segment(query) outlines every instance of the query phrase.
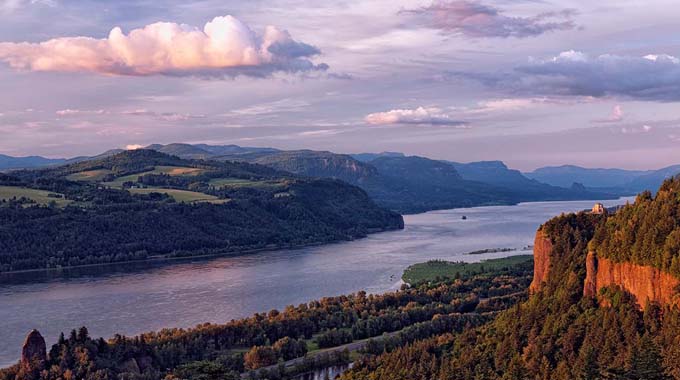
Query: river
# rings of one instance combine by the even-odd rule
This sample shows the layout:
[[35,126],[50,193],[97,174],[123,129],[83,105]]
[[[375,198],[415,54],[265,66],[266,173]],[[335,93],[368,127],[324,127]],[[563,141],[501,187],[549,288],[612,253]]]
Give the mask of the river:
[[[529,253],[521,249],[533,243],[534,233],[541,223],[557,214],[591,208],[593,201],[524,203],[514,206],[497,206],[437,211],[405,216],[405,230],[375,234],[356,241],[301,249],[264,252],[238,257],[94,267],[47,273],[28,273],[0,276],[0,368],[18,361],[23,340],[29,330],[36,328],[45,336],[49,348],[60,332],[86,325],[92,336],[110,337],[115,333],[130,335],[167,327],[188,327],[205,322],[223,322],[327,296],[345,294],[361,290],[377,293],[399,288],[401,274],[408,265],[433,259],[471,261]],[[464,255],[468,252],[488,248],[516,248],[516,251],[478,255]],[[603,201],[606,206],[618,205],[625,200]]]

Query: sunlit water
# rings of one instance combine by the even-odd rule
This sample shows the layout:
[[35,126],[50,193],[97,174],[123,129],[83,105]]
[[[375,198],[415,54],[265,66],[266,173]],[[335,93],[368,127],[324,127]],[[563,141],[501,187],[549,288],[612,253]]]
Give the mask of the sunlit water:
[[[325,296],[339,295],[362,290],[376,293],[398,288],[401,274],[408,265],[432,259],[471,261],[527,253],[521,249],[533,243],[534,233],[541,223],[557,214],[591,208],[593,201],[524,203],[516,206],[499,206],[449,210],[405,216],[405,230],[375,234],[357,241],[302,249],[265,252],[245,256],[193,261],[95,267],[55,274],[31,273],[0,277],[0,367],[11,364],[18,359],[22,342],[28,331],[37,327],[46,338],[49,348],[60,332],[86,325],[93,336],[111,337],[115,332],[130,335],[167,327],[188,327],[204,322],[224,322],[292,304],[297,304]],[[468,255],[464,253],[487,248],[518,248],[513,252]],[[619,200],[602,202],[608,206],[623,203]]]

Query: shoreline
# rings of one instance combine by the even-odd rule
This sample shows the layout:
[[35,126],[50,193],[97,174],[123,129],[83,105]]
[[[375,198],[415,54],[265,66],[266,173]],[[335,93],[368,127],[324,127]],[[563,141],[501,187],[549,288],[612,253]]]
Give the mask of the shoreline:
[[268,252],[282,250],[294,250],[326,245],[340,244],[365,238],[373,234],[403,230],[403,228],[384,228],[386,229],[374,230],[367,232],[366,236],[353,238],[346,240],[336,240],[325,242],[316,242],[286,246],[266,247],[256,248],[241,250],[210,254],[179,256],[156,255],[140,260],[130,260],[114,262],[87,264],[54,268],[45,268],[27,269],[3,272],[0,272],[0,285],[3,284],[3,277],[6,276],[35,273],[43,273],[47,274],[69,270],[134,264],[149,264],[185,260],[245,256],[264,252]]
[[437,212],[451,210],[460,210],[484,207],[512,206],[516,206],[524,204],[536,204],[558,202],[570,202],[609,201],[629,198],[633,198],[637,195],[620,195],[611,197],[588,199],[548,199],[528,201],[497,202],[485,203],[477,205],[472,205],[453,207],[439,207],[421,211],[398,211],[403,216],[411,216],[433,212]]
[[[117,262],[99,263],[70,266],[55,268],[42,268],[18,270],[4,272],[0,272],[0,285],[2,285],[4,276],[33,273],[43,273],[47,274],[55,272],[86,268],[104,267],[117,265],[153,263],[160,263],[166,261],[175,261],[193,259],[201,259],[244,256],[258,253],[289,249],[293,250],[324,245],[339,244],[364,238],[372,234],[386,232],[403,230],[403,228],[387,228],[367,232],[366,236],[347,240],[340,240],[325,242],[318,242],[288,246],[266,247],[219,253],[190,256],[172,256],[156,255],[140,260],[130,260]],[[508,204],[503,204],[485,205],[451,208],[440,208],[420,212],[410,213],[401,213],[402,217],[452,210],[463,210],[472,208],[504,206],[517,206],[522,204],[533,203],[568,202],[596,201],[598,200],[580,200],[546,201],[536,201],[520,202]],[[619,200],[629,198],[625,196],[619,196],[618,198],[606,199],[604,200]]]

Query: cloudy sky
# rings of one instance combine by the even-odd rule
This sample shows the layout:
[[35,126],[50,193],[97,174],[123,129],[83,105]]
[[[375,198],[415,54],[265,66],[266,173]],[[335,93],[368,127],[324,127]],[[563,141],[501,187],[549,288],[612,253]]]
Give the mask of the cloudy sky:
[[12,155],[38,154],[53,157],[96,154],[108,149],[177,142],[270,146],[287,149],[307,148],[349,153],[387,150],[460,161],[501,160],[516,168],[527,170],[544,165],[575,164],[591,167],[656,168],[680,162],[680,27],[677,1],[663,0],[487,0],[483,1],[395,0],[330,1],[276,0],[115,0],[0,0],[0,153]]

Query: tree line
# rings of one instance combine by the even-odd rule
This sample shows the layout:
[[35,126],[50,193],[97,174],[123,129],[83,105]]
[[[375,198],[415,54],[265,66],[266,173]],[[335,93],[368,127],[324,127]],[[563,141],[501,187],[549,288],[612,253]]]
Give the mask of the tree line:
[[[386,344],[395,347],[445,331],[461,331],[467,326],[476,326],[491,320],[493,314],[476,313],[474,306],[479,304],[479,297],[488,294],[512,294],[526,289],[530,281],[530,273],[525,267],[513,274],[491,272],[440,283],[423,284],[412,288],[406,286],[400,291],[377,295],[362,292],[338,297],[328,297],[296,306],[289,306],[280,311],[274,310],[224,324],[203,324],[190,329],[165,329],[132,337],[117,335],[108,340],[91,338],[85,328],[73,332],[67,337],[62,335],[49,351],[48,362],[29,371],[18,365],[0,371],[0,380],[115,379],[221,379],[238,378],[240,373],[269,366],[303,356],[323,345],[336,346],[359,339],[379,336],[385,332],[400,331],[386,340],[378,339],[368,345],[374,349],[376,344]],[[317,365],[346,361],[346,356],[339,354],[325,359],[319,358]],[[303,362],[299,370],[309,370],[315,361],[311,359]],[[343,331],[341,340],[332,339],[338,331]],[[277,372],[284,377],[292,375],[289,371]]]

